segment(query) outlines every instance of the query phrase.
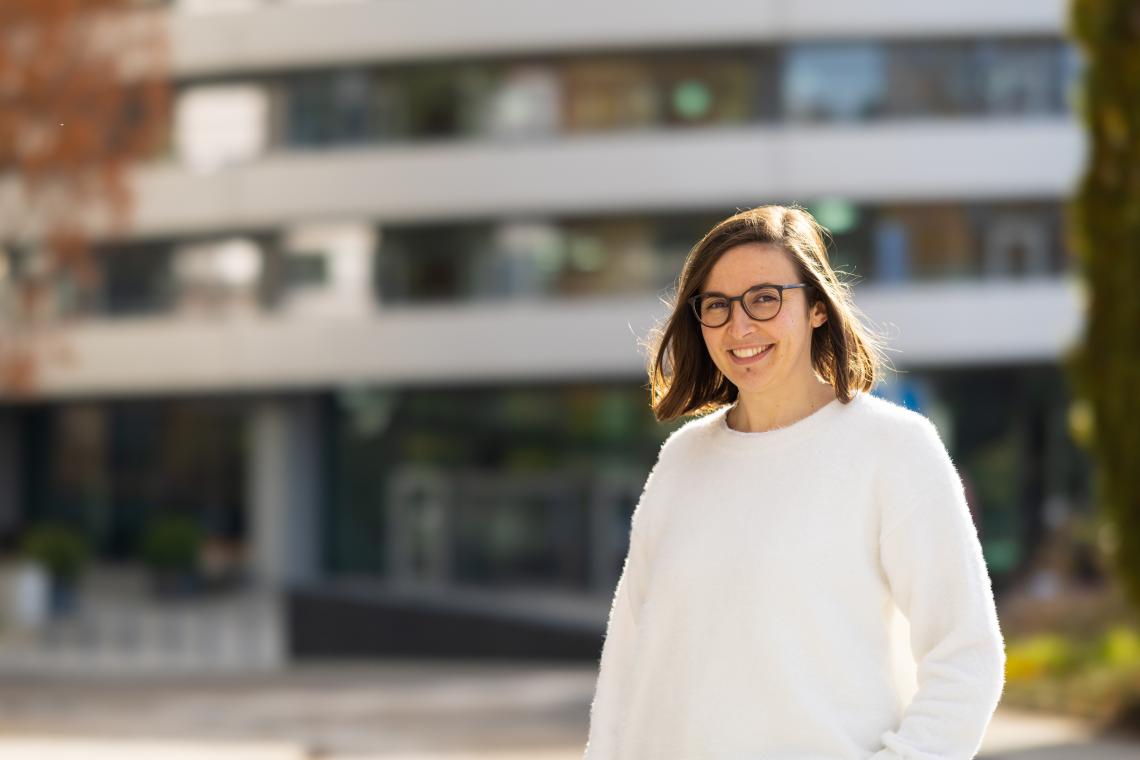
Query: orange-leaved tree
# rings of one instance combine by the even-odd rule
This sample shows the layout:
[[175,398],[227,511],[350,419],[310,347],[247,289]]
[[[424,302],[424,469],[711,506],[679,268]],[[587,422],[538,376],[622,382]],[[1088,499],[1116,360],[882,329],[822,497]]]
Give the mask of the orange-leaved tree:
[[67,301],[96,287],[99,269],[93,260],[94,240],[124,231],[133,205],[129,177],[131,166],[156,154],[168,134],[167,44],[161,9],[132,0],[0,0],[0,309],[0,394],[10,397],[31,392],[35,386],[36,369],[59,326],[71,310]]

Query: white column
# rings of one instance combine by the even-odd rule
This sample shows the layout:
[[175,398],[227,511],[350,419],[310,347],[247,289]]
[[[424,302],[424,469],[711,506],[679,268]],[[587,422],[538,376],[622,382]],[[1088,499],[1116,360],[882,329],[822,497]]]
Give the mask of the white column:
[[257,402],[250,416],[251,463],[248,483],[251,514],[251,543],[254,576],[261,585],[273,588],[309,581],[318,573],[320,480],[319,413],[316,401],[310,398],[277,398]]

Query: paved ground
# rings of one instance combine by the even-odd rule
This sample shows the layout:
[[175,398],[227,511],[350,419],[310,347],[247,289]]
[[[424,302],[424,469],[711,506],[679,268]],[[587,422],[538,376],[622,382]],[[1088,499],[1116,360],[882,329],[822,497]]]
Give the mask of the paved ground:
[[[208,676],[118,681],[47,678],[5,679],[0,685],[0,760],[295,760],[579,760],[585,739],[588,706],[596,672],[581,665],[543,665],[401,661],[397,663],[303,667],[281,674],[224,678]],[[992,760],[1140,760],[1140,745],[1094,740],[1082,724],[1001,709],[992,724],[981,755]]]

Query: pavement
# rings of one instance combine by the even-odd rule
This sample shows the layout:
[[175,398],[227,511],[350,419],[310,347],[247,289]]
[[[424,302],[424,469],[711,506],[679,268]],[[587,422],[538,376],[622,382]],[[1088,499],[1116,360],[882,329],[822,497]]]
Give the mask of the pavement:
[[[405,661],[305,665],[278,672],[228,677],[216,674],[150,677],[9,677],[0,682],[0,760],[346,760],[580,760],[588,726],[588,707],[597,674],[590,664]],[[999,708],[978,757],[988,760],[1140,760],[1140,744],[1097,737],[1080,721]]]

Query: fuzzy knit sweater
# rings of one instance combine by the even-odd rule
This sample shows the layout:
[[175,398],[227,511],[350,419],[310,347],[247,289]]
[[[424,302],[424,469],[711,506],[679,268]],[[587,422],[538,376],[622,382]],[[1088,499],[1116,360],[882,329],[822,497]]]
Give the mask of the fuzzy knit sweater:
[[1005,653],[990,580],[960,478],[935,426],[924,415],[861,391],[847,404],[837,400],[788,426],[757,433],[736,431],[726,425],[727,406],[682,425],[662,446],[631,519],[630,545],[610,609],[592,704],[585,758],[594,760],[966,760],[975,756],[1003,689]]

